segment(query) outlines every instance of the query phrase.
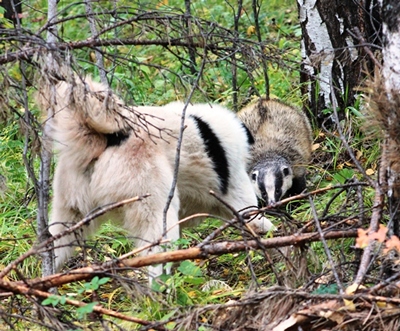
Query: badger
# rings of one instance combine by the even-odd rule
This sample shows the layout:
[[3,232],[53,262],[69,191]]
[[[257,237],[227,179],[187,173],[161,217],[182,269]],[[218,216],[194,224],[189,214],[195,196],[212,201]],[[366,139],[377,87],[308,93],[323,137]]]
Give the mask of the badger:
[[[52,208],[48,231],[54,236],[74,225],[95,208],[136,196],[151,195],[142,201],[127,204],[96,219],[76,233],[64,236],[55,241],[55,268],[57,272],[73,251],[73,245],[78,245],[97,230],[104,221],[109,220],[122,225],[136,241],[138,247],[158,242],[165,234],[168,239],[176,240],[180,237],[179,220],[195,213],[206,213],[229,219],[233,217],[232,211],[209,193],[211,189],[228,205],[239,211],[250,206],[257,206],[257,197],[246,169],[249,158],[249,145],[247,132],[234,113],[218,105],[198,104],[188,106],[184,127],[176,189],[166,216],[168,233],[163,233],[163,212],[173,184],[178,137],[181,129],[181,119],[184,103],[176,102],[158,107],[128,107],[104,86],[88,77],[84,80],[75,77],[55,84],[40,82],[36,100],[48,122],[48,134],[54,143],[58,158],[54,174]],[[247,224],[258,234],[272,229],[272,223],[264,216],[258,216]],[[162,273],[162,266],[149,268],[150,277],[156,277]],[[146,251],[156,252],[161,249],[157,246]]]
[[310,163],[312,146],[312,132],[310,122],[305,114],[277,100],[268,100],[263,98],[249,105],[238,112],[238,116],[246,126],[254,137],[255,141],[251,148],[251,161],[248,167],[248,172],[255,188],[258,197],[267,204],[273,204],[284,197],[301,193],[306,187],[306,166]]

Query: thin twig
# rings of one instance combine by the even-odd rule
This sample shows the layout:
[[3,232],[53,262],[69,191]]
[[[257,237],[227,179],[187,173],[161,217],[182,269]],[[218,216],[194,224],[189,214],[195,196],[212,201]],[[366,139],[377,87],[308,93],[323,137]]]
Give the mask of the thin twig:
[[309,197],[309,200],[314,220],[316,227],[321,239],[321,241],[324,247],[328,260],[331,265],[331,268],[338,286],[341,294],[344,293],[344,289],[339,276],[336,271],[336,270],[330,250],[328,246],[324,237],[325,235],[323,231],[322,230],[321,225],[318,218],[315,207],[312,197]]
[[[103,84],[107,86],[109,85],[107,79],[106,72],[104,66],[104,62],[102,52],[100,52],[98,48],[95,48],[95,51],[96,63],[99,70],[100,79]],[[92,2],[89,0],[85,0],[85,4],[87,16],[87,18],[89,21],[90,28],[93,39],[98,34],[97,29],[92,6]]]
[[365,179],[369,182],[370,186],[375,187],[377,186],[377,184],[371,177],[366,174],[365,170],[355,155],[352,148],[350,146],[343,132],[340,122],[337,110],[338,104],[336,97],[335,92],[333,88],[334,85],[332,81],[330,81],[331,91],[331,98],[334,117],[336,124],[336,128],[339,134],[339,136],[342,142],[350,156],[352,160],[356,166],[359,172],[363,175]]
[[205,65],[206,59],[204,57],[196,79],[193,85],[189,95],[186,101],[182,110],[180,128],[176,149],[175,159],[174,164],[173,181],[172,181],[170,190],[163,212],[163,232],[165,236],[167,232],[167,213],[171,203],[174,196],[177,183],[179,171],[180,157],[181,148],[183,139],[183,135],[185,127],[186,111],[188,106],[201,78]]
[[292,201],[304,199],[314,195],[324,193],[331,190],[357,186],[366,186],[369,184],[361,181],[356,183],[352,183],[344,184],[329,186],[324,188],[320,188],[312,191],[303,193],[286,198],[281,200],[277,202],[272,205],[269,205],[260,209],[256,211],[254,210],[246,212],[243,215],[244,218],[248,218],[252,216],[261,212],[265,212],[271,209],[274,209],[287,204],[287,203]]

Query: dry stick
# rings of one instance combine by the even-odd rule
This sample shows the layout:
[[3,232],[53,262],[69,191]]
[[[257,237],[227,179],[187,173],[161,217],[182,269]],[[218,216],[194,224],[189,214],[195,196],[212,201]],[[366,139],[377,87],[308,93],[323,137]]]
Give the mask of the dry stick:
[[310,197],[309,196],[318,194],[335,189],[340,188],[344,188],[358,186],[367,186],[368,184],[369,183],[362,182],[359,182],[355,183],[351,183],[338,185],[330,186],[323,188],[318,189],[308,192],[303,193],[283,199],[271,205],[269,205],[258,210],[245,212],[243,215],[244,218],[248,218],[256,214],[276,208],[286,204],[289,202],[306,198]]
[[265,47],[262,42],[262,36],[260,27],[259,16],[261,5],[258,0],[252,0],[252,6],[255,24],[256,33],[258,42],[259,42],[261,53],[261,64],[263,69],[263,73],[265,85],[265,94],[267,99],[270,99],[270,88],[269,83],[268,68],[265,58],[266,60],[265,54],[267,53],[265,49]]
[[[104,65],[103,55],[97,47],[95,48],[96,64],[99,70],[100,78],[101,81],[104,85],[109,86]],[[87,18],[89,21],[90,28],[93,39],[98,34],[93,10],[92,4],[90,0],[84,0],[87,14]]]
[[[190,45],[186,42],[179,39],[157,40],[156,41],[128,38],[126,39],[98,40],[88,39],[83,41],[67,42],[60,42],[55,45],[45,45],[43,40],[41,45],[32,47],[24,47],[22,50],[14,52],[10,52],[5,55],[0,56],[0,65],[16,61],[17,60],[24,60],[31,61],[35,55],[46,52],[49,50],[67,51],[73,49],[91,48],[103,46],[112,46],[131,45],[142,46],[151,45],[167,47],[172,46],[183,47],[187,47],[191,46],[195,47],[204,48],[204,42],[194,42]],[[206,45],[207,49],[224,51],[231,50],[229,47],[212,45]]]
[[326,255],[327,255],[329,263],[331,264],[331,269],[333,273],[341,294],[344,293],[344,289],[336,270],[332,257],[330,250],[328,246],[324,237],[324,233],[323,232],[316,212],[314,203],[312,198],[310,195],[309,200],[310,204],[315,224],[317,228],[319,234],[321,238],[321,241],[324,247]]
[[[22,294],[28,296],[33,295],[40,298],[45,299],[50,297],[55,298],[61,299],[61,296],[55,295],[36,289],[31,288],[26,286],[15,283],[0,280],[0,288],[5,289],[14,293],[15,294]],[[152,323],[148,321],[125,315],[109,309],[103,307],[99,305],[95,305],[93,308],[93,312],[94,312],[124,320],[136,323],[143,325],[152,325]],[[76,300],[69,299],[65,299],[65,303],[77,307],[82,307],[87,305],[88,303]],[[153,329],[160,330],[166,330],[162,327],[155,328]]]
[[[100,265],[95,265],[70,271],[66,274],[57,274],[46,277],[29,280],[25,280],[32,288],[43,289],[60,286],[69,283],[93,278],[95,275],[104,274],[111,271],[115,271],[116,268],[138,268],[155,264],[197,259],[206,259],[210,256],[228,254],[247,250],[250,248],[255,249],[264,248],[274,248],[301,244],[320,240],[320,235],[316,232],[298,235],[298,234],[289,236],[265,239],[241,241],[212,243],[204,246],[201,248],[197,247],[142,256],[120,261],[121,260],[110,261]],[[334,231],[324,234],[324,238],[327,240],[342,238],[353,238],[357,236],[357,230],[348,230],[346,231]],[[20,281],[17,284],[25,284]]]
[[163,236],[165,236],[167,232],[167,213],[175,193],[178,178],[180,159],[180,155],[183,138],[183,134],[185,127],[186,110],[197,87],[204,69],[206,60],[205,61],[205,56],[201,64],[201,67],[188,97],[184,105],[181,116],[181,120],[179,133],[174,163],[173,181],[172,181],[170,190],[163,212]]
[[382,50],[382,47],[378,47],[377,45],[369,44],[366,42],[361,33],[358,27],[353,27],[354,34],[351,30],[347,30],[347,31],[352,37],[356,37],[360,41],[363,46],[364,50],[369,56],[374,63],[375,66],[380,70],[382,69],[382,65],[381,62],[379,62],[372,52],[369,46],[372,46],[381,50]]
[[[370,227],[372,231],[377,231],[379,227],[379,223],[382,218],[383,208],[384,201],[385,197],[382,187],[386,181],[386,161],[383,157],[381,160],[379,175],[379,181],[375,187],[375,193],[373,209],[370,222]],[[370,241],[368,245],[364,250],[361,259],[357,274],[354,280],[354,283],[361,284],[368,270],[370,265],[371,259],[374,249],[375,241]],[[385,155],[386,148],[384,143],[383,146],[381,155]]]
[[[232,211],[236,219],[237,220],[238,220],[240,224],[245,226],[250,233],[252,234],[256,241],[257,240],[258,240],[257,236],[244,220],[242,215],[238,212],[230,205],[220,197],[213,191],[211,189],[210,194],[212,195],[219,201]],[[263,249],[264,256],[270,265],[271,268],[275,276],[278,281],[279,285],[283,285],[280,283],[282,283],[278,273],[275,268],[272,260],[268,253]],[[254,284],[257,284],[257,281],[251,260],[249,258],[248,254],[247,254],[246,258],[249,259],[249,267],[251,272],[251,275],[254,281]],[[233,221],[227,223],[228,225],[234,223]],[[203,245],[199,245],[196,247],[203,247]],[[258,248],[263,248],[261,244]],[[243,231],[243,229],[241,226],[241,230]],[[208,240],[208,238],[205,239]]]
[[[233,50],[232,55],[231,53],[232,63],[232,88],[233,94],[232,92],[233,102],[233,111],[236,112],[238,111],[238,82],[237,71],[236,58],[237,48],[239,33],[239,20],[241,16],[242,12],[242,0],[238,0],[237,4],[238,8],[236,13],[234,13],[234,31],[233,29],[234,36],[232,44]],[[234,11],[234,8],[231,9]]]
[[[265,291],[257,293],[253,293],[247,298],[242,299],[242,301],[232,303],[232,306],[239,305],[251,304],[257,301],[264,300],[268,298],[272,295],[279,295],[301,297],[305,299],[319,300],[323,301],[330,300],[338,300],[342,303],[343,299],[354,301],[360,299],[371,302],[381,302],[400,304],[400,298],[396,298],[380,296],[376,296],[368,294],[312,294],[308,292],[288,289],[283,290],[279,289],[277,290]],[[202,307],[207,308],[211,306]],[[229,303],[227,306],[231,305]]]
[[335,93],[334,92],[332,80],[330,82],[331,90],[331,92],[332,106],[337,129],[340,138],[351,158],[354,163],[359,171],[364,177],[369,182],[370,186],[374,187],[378,184],[377,183],[371,179],[371,177],[366,174],[365,170],[356,157],[353,151],[353,150],[348,143],[345,137],[341,127],[337,110],[338,105]]
[[46,247],[53,242],[58,239],[62,237],[75,231],[87,223],[111,210],[125,205],[134,202],[139,201],[149,196],[149,194],[147,195],[139,196],[114,203],[104,206],[98,208],[73,226],[62,232],[35,246],[34,246],[18,258],[5,267],[0,273],[0,279],[4,278],[6,275],[20,263],[30,256],[38,253],[42,249]]
[[[364,169],[359,162],[355,156],[352,150],[346,140],[342,131],[337,111],[337,102],[335,94],[334,95],[332,80],[331,82],[331,95],[334,114],[338,132],[343,143],[347,151],[360,172],[367,179],[370,184],[375,190],[375,202],[372,216],[371,217],[370,227],[372,231],[377,231],[382,215],[382,209],[383,201],[384,197],[381,188],[381,184],[385,182],[385,171],[380,171],[380,178],[379,183],[374,181],[366,174]],[[354,281],[355,283],[360,284],[364,278],[369,268],[370,263],[373,250],[375,243],[374,241],[370,241],[368,245],[364,250],[360,264],[359,269]],[[382,167],[385,161],[381,159],[381,170],[386,169]]]

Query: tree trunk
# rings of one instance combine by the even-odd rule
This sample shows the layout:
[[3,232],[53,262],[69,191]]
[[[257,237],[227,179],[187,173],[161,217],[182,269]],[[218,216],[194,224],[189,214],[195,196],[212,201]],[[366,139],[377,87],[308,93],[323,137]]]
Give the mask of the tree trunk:
[[381,109],[381,116],[387,118],[385,132],[385,138],[384,142],[385,148],[381,159],[386,160],[386,169],[388,186],[388,197],[390,217],[391,220],[389,229],[391,233],[400,237],[400,219],[399,215],[400,201],[400,162],[399,158],[400,142],[399,131],[400,133],[400,32],[400,2],[397,0],[380,0],[382,12],[383,34],[383,49],[382,53],[383,57],[382,80],[386,94],[387,102],[387,106]]
[[[43,127],[41,156],[39,174],[39,180],[36,189],[38,200],[37,230],[38,234],[39,242],[42,242],[46,240],[51,236],[48,227],[48,212],[50,183],[50,176],[51,160],[52,154],[46,143],[47,138],[47,127],[45,123]],[[54,272],[53,262],[54,258],[53,250],[51,249],[42,253],[42,272],[43,276],[48,276]],[[57,7],[57,0],[48,0],[48,23],[56,19]],[[56,26],[49,28],[47,36],[47,42],[50,44],[55,44],[57,40],[57,29]],[[48,67],[53,69],[56,73],[56,62],[50,52],[47,59]]]
[[298,0],[299,16],[303,35],[302,40],[302,61],[300,78],[302,85],[302,92],[308,96],[305,106],[310,109],[314,117],[320,124],[328,118],[321,111],[331,107],[331,91],[335,90],[335,95],[340,109],[354,104],[356,93],[354,88],[358,86],[364,77],[363,64],[367,60],[367,67],[372,68],[373,64],[371,57],[366,57],[366,53],[362,45],[367,43],[369,47],[380,44],[380,36],[379,12],[376,0],[364,0],[357,2],[350,0],[335,1],[329,0]]
[[15,25],[17,25],[18,20],[20,19],[20,15],[22,12],[22,1],[7,0],[4,0],[0,1],[0,6],[4,8],[5,9],[4,18],[11,20],[14,24]]

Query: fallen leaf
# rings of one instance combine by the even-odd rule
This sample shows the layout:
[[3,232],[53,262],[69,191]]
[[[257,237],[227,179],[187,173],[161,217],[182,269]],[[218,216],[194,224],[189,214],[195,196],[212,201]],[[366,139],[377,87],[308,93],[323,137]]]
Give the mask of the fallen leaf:
[[378,231],[374,232],[369,235],[369,238],[372,240],[376,240],[381,243],[382,243],[385,241],[388,230],[386,226],[382,224],[379,224],[379,228]]
[[385,244],[386,244],[386,249],[385,247],[383,251],[385,255],[386,254],[391,250],[393,249],[398,251],[399,253],[400,251],[400,241],[398,237],[393,235],[387,240]]
[[373,175],[375,172],[373,169],[370,168],[366,170],[366,174],[369,176]]
[[247,30],[247,35],[250,36],[255,33],[256,29],[255,30],[255,26],[252,25],[248,27]]
[[320,149],[321,144],[320,143],[316,143],[312,145],[312,151],[314,151],[318,149],[319,147]]
[[370,229],[369,228],[365,230],[361,228],[360,227],[357,231],[358,235],[356,239],[356,245],[354,245],[358,248],[364,248],[368,246],[370,240],[368,234],[368,233]]

